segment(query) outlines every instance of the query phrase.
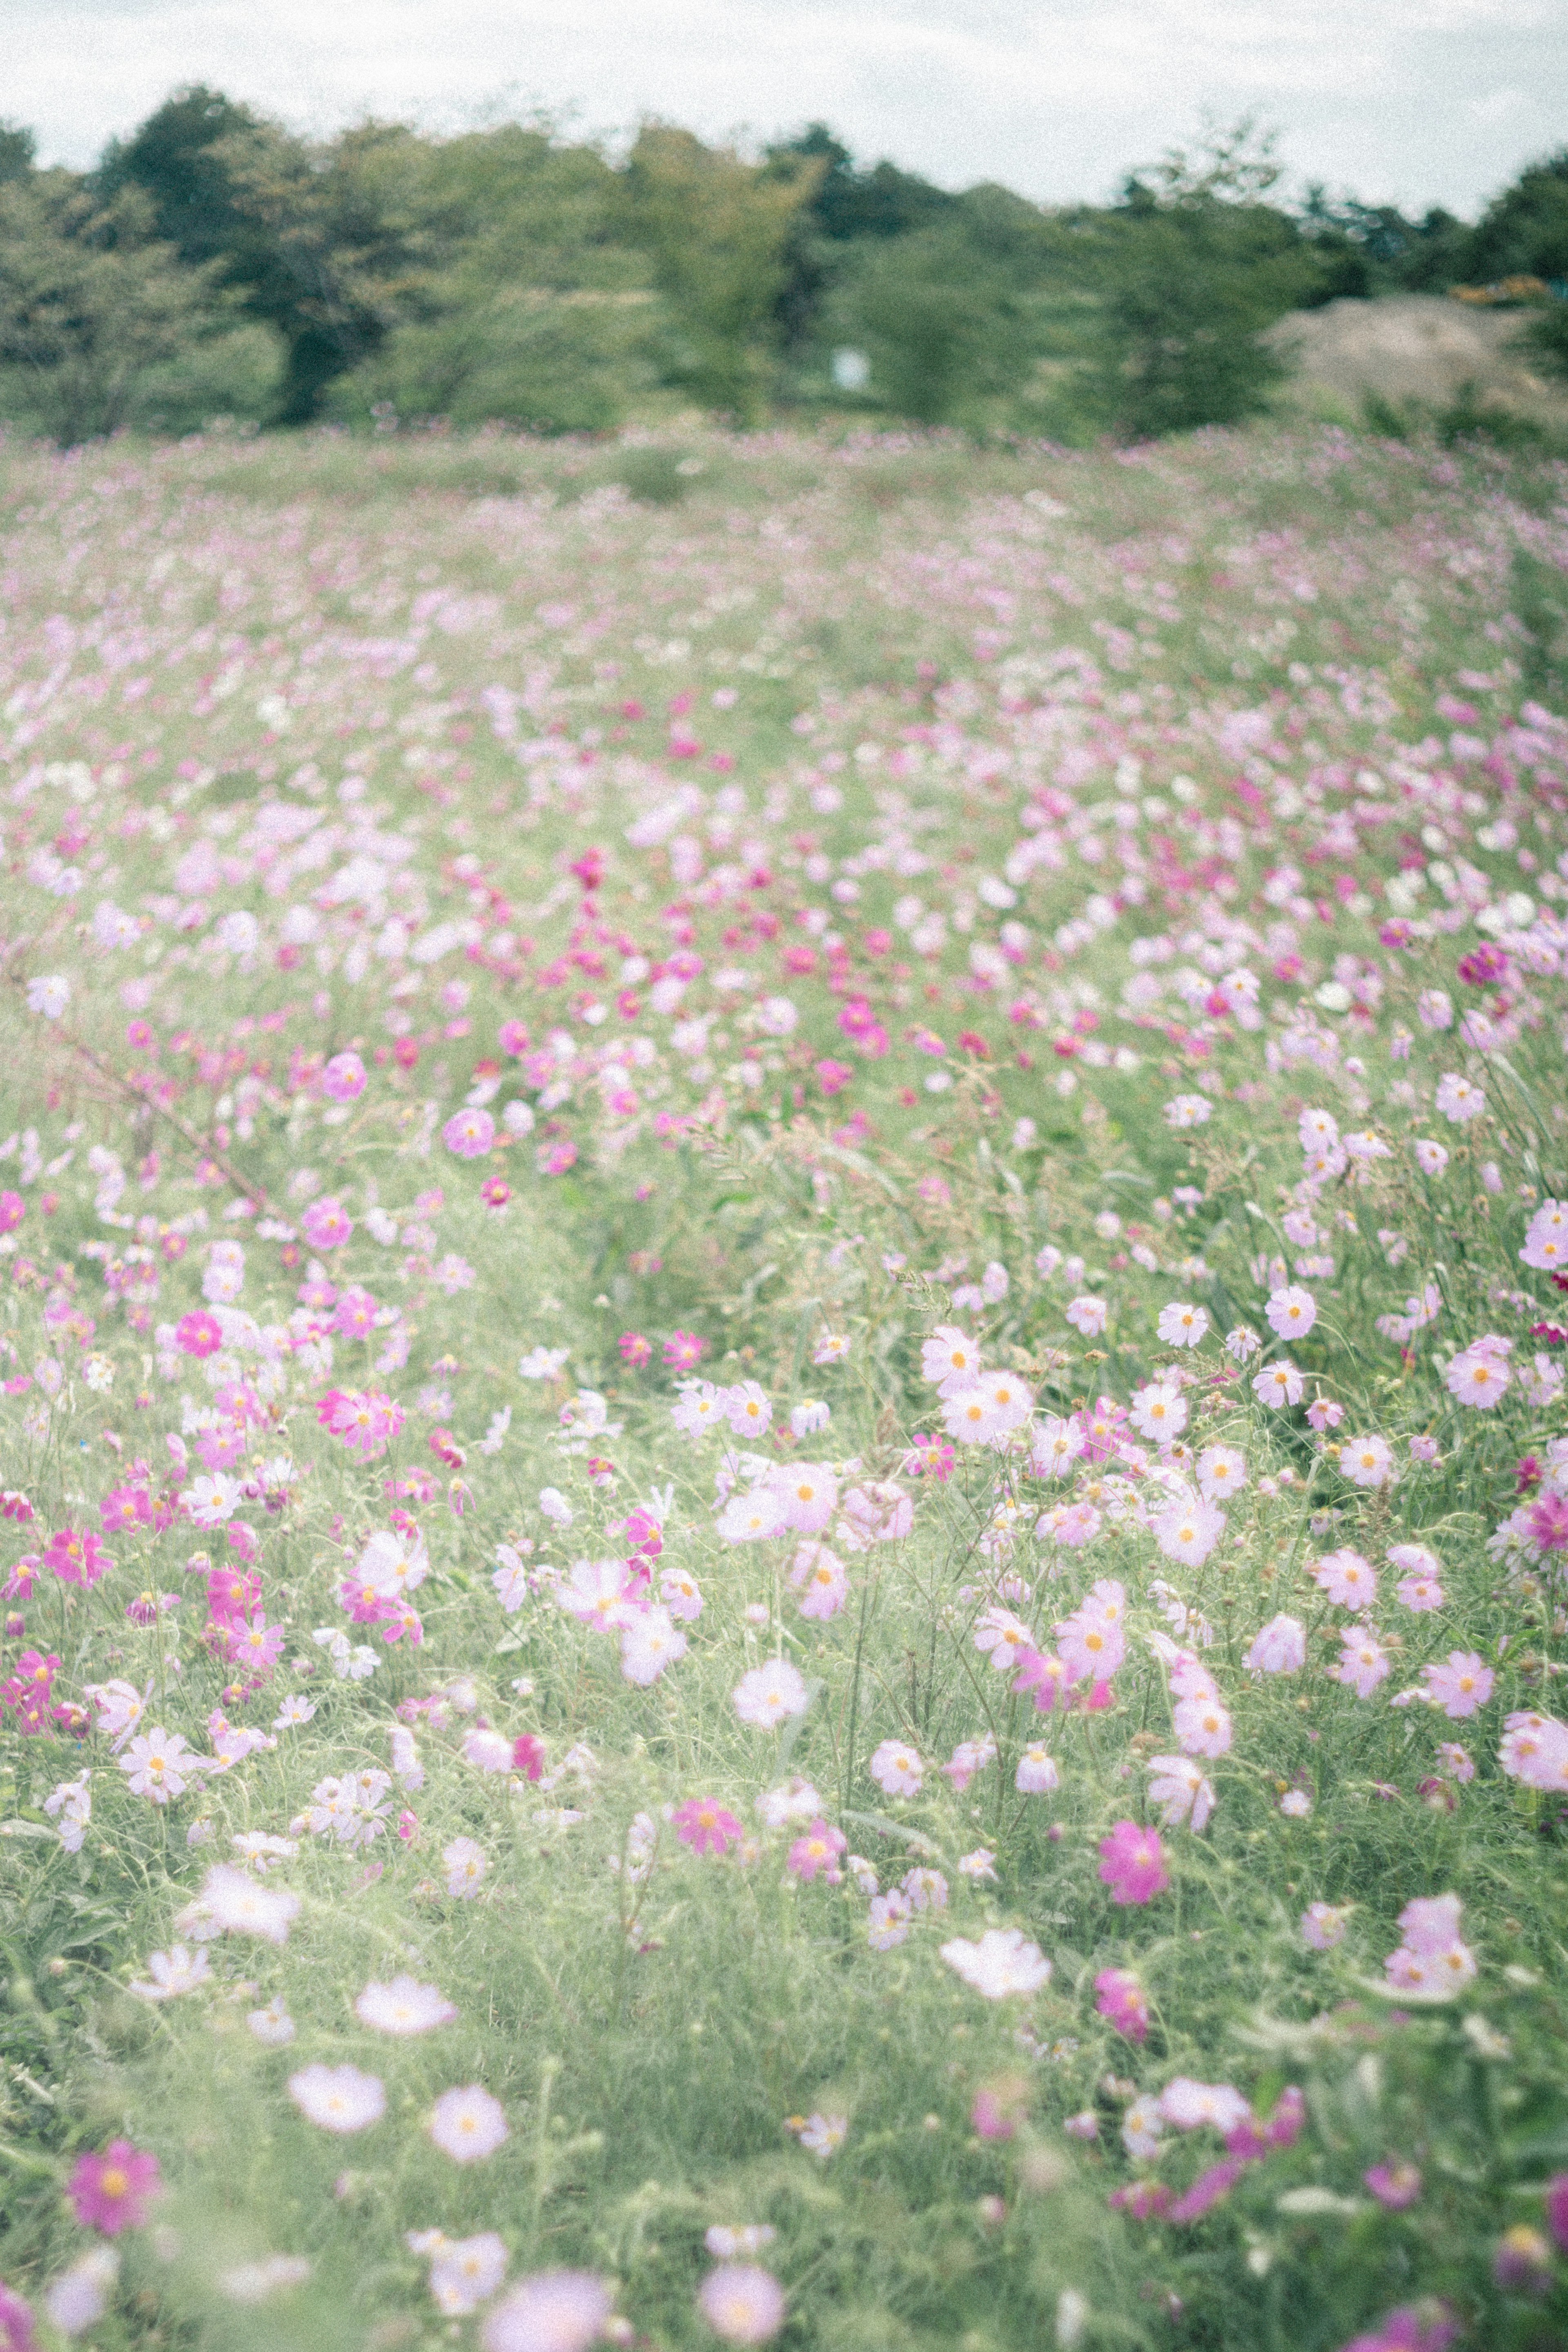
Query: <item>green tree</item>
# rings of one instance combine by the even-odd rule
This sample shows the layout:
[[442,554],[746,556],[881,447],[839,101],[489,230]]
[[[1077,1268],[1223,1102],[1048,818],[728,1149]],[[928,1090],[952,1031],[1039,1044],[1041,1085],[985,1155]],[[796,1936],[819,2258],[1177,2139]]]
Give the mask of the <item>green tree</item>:
[[31,130],[8,122],[0,122],[0,185],[25,179],[33,172],[36,157],[36,139]]
[[865,349],[871,362],[871,393],[899,416],[927,425],[982,422],[988,403],[1018,391],[1033,364],[1037,346],[1030,304],[1018,277],[960,226],[868,243],[860,248],[833,302],[831,317],[841,340]]
[[706,148],[691,133],[660,122],[645,123],[627,162],[624,183],[625,235],[646,251],[670,317],[664,364],[666,380],[687,388],[705,405],[747,422],[760,413],[778,340],[777,308],[788,277],[790,235],[820,177],[821,166],[809,158],[789,168],[749,165],[730,150]]
[[148,199],[128,189],[104,205],[73,173],[52,170],[0,184],[0,399],[7,414],[68,446],[153,418],[173,406],[181,425],[200,421],[201,414],[230,404],[235,388],[257,383],[255,347],[235,349],[231,320],[214,300],[210,272],[183,268],[172,247],[156,238]]
[[1547,279],[1568,279],[1568,147],[1530,166],[1485,209],[1469,240],[1466,274],[1472,283],[1489,283],[1508,276],[1527,275]]
[[1250,120],[1209,136],[1195,155],[1173,150],[1158,164],[1128,179],[1119,206],[1088,223],[1080,257],[1101,299],[1101,321],[1089,376],[1092,398],[1112,430],[1139,439],[1214,424],[1235,424],[1263,412],[1286,364],[1260,338],[1263,330],[1312,293],[1318,265],[1298,222],[1264,200],[1281,177],[1269,137],[1259,138]]

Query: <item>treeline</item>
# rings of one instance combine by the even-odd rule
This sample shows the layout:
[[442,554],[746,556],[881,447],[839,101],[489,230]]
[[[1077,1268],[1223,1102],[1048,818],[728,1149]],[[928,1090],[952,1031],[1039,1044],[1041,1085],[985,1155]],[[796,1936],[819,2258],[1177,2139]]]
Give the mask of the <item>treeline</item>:
[[831,408],[984,429],[1137,436],[1244,418],[1264,407],[1281,367],[1261,333],[1284,312],[1333,299],[1521,277],[1568,281],[1568,151],[1524,172],[1473,227],[1437,209],[1419,219],[1316,192],[1294,207],[1280,200],[1280,168],[1249,125],[1129,176],[1113,205],[1045,208],[990,183],[953,194],[884,161],[867,170],[821,124],[748,160],[666,123],[647,123],[622,162],[538,122],[440,138],[375,121],[313,143],[214,90],[181,90],[87,173],[37,168],[29,133],[0,128],[0,419],[68,445],[123,428],[184,433],[219,414],[268,426],[444,419],[459,427],[495,421],[547,432],[598,430],[685,403],[747,425],[770,413]]

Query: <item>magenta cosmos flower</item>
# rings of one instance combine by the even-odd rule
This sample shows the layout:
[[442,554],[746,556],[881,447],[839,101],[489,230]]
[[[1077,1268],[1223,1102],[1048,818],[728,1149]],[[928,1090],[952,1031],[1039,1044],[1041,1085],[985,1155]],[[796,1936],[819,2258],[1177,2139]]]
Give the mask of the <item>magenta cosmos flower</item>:
[[215,1352],[222,1346],[222,1329],[215,1317],[205,1310],[196,1310],[184,1316],[176,1327],[175,1339],[182,1350],[200,1360]]
[[669,1817],[681,1841],[699,1854],[726,1854],[730,1844],[738,1842],[744,1833],[739,1821],[713,1799],[693,1799],[674,1809]]
[[1149,2021],[1147,2001],[1140,1981],[1133,1971],[1111,1968],[1100,1972],[1095,1978],[1096,2011],[1121,2034],[1140,2045],[1146,2038]]
[[128,2140],[116,2139],[101,2153],[88,2153],[79,2158],[69,2177],[66,2189],[78,2221],[109,2236],[144,2225],[149,2207],[163,2189],[158,2159],[152,2153],[136,2149]]
[[1100,1842],[1100,1879],[1111,1888],[1113,1901],[1120,1906],[1145,1904],[1168,1888],[1170,1882],[1159,1835],[1126,1819],[1115,1825],[1109,1836]]

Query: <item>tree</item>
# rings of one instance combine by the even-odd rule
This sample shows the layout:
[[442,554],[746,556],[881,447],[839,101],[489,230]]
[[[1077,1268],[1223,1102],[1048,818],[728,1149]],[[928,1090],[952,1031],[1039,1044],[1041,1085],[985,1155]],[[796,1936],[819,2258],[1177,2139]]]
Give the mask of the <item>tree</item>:
[[0,185],[26,179],[33,171],[36,158],[36,142],[34,134],[29,129],[8,122],[0,122]]
[[789,170],[748,165],[730,150],[707,149],[688,131],[652,121],[642,129],[625,168],[625,234],[649,255],[656,283],[669,304],[671,326],[664,362],[667,380],[685,386],[706,405],[747,422],[758,413],[777,336],[775,311],[786,280],[791,232],[820,176],[820,165],[807,158]]
[[227,323],[214,304],[211,274],[183,268],[172,247],[154,238],[152,211],[146,198],[129,189],[103,205],[72,173],[54,170],[0,184],[0,381],[7,410],[68,446],[141,420],[177,367]]
[[1035,345],[1027,299],[1015,276],[990,257],[960,226],[862,246],[832,305],[832,318],[844,341],[864,347],[871,361],[871,389],[875,398],[899,415],[925,425],[978,422],[988,402],[1017,390],[1032,365]]
[[1249,118],[1228,131],[1211,131],[1195,156],[1178,149],[1127,181],[1118,207],[1089,224],[1082,253],[1102,299],[1102,323],[1090,381],[1099,407],[1113,429],[1128,437],[1145,437],[1213,424],[1234,424],[1264,411],[1286,364],[1260,338],[1262,331],[1311,293],[1316,272],[1312,249],[1296,221],[1264,200],[1281,177],[1270,135],[1260,137]]
[[1469,281],[1485,284],[1509,276],[1533,276],[1546,280],[1568,278],[1568,151],[1567,147],[1529,167],[1486,208],[1470,236],[1466,258]]

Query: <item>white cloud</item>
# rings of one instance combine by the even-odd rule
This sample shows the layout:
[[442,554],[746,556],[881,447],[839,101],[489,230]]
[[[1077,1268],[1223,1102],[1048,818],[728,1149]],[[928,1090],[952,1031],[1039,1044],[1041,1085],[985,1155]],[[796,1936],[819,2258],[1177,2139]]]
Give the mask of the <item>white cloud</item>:
[[1548,85],[1568,51],[1568,17],[1543,0],[1398,0],[1391,12],[1338,0],[1291,12],[1259,0],[6,0],[6,107],[37,126],[45,156],[86,163],[111,133],[127,131],[180,82],[204,80],[316,131],[371,110],[453,130],[481,117],[486,105],[568,110],[580,131],[622,132],[644,112],[660,112],[715,138],[743,129],[760,140],[821,117],[864,159],[884,153],[951,186],[990,177],[1048,202],[1107,193],[1128,168],[1191,136],[1204,109],[1225,120],[1250,109],[1282,126],[1281,153],[1294,172],[1382,198],[1470,209],[1552,138],[1543,114],[1521,93]]

